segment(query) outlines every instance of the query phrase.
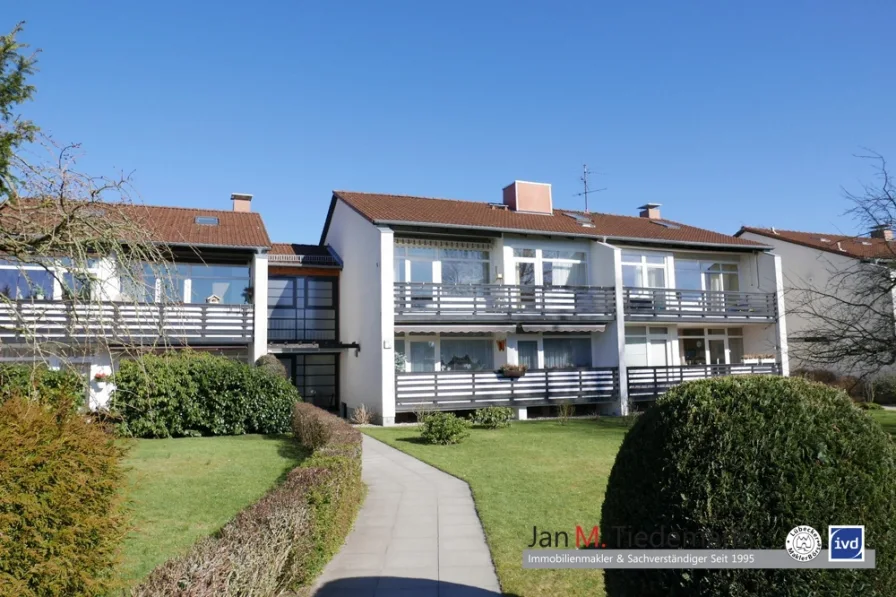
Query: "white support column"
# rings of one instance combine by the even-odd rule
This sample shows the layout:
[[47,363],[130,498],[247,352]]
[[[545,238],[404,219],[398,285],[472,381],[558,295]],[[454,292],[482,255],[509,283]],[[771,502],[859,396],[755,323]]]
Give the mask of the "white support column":
[[776,340],[778,347],[781,365],[781,374],[784,376],[789,376],[789,353],[787,333],[786,328],[785,307],[782,262],[780,255],[772,255],[774,259],[775,283],[775,289],[777,308],[777,317],[776,326],[777,336]]
[[621,250],[617,248],[614,251],[614,275],[615,281],[614,285],[616,312],[615,322],[617,337],[619,385],[619,411],[621,416],[629,415],[629,407],[626,364],[625,355],[625,324],[623,290],[623,281],[621,255]]
[[370,350],[377,351],[381,357],[381,394],[382,398],[381,409],[382,425],[394,425],[396,412],[395,399],[394,308],[394,232],[388,228],[379,228],[380,235],[379,250],[380,280],[380,341],[378,345],[369,347],[362,346],[362,350]]
[[523,407],[515,409],[514,416],[515,420],[524,421],[528,419],[527,412],[527,408]]
[[267,353],[268,341],[267,307],[268,301],[268,255],[264,253],[255,253],[253,257],[251,268],[253,295],[253,341],[250,347],[250,358],[252,362]]

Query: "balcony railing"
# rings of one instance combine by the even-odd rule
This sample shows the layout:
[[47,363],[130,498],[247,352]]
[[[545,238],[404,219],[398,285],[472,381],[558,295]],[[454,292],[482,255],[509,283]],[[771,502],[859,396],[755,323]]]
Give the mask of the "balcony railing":
[[114,302],[92,303],[76,303],[52,300],[0,302],[0,340],[8,342],[59,341],[102,342],[110,344],[144,343],[169,340],[184,343],[227,343],[242,344],[250,342],[253,336],[253,305],[120,303]]
[[610,287],[568,286],[540,286],[477,284],[455,285],[428,283],[400,282],[394,284],[394,300],[396,321],[413,321],[431,318],[442,320],[493,320],[512,321],[522,319],[572,319],[580,321],[587,319],[609,320],[615,316],[614,288]]
[[782,369],[778,363],[760,364],[700,365],[649,367],[627,367],[627,382],[629,398],[634,401],[650,401],[655,400],[672,387],[688,381],[728,375],[763,374],[780,375]]
[[585,368],[572,370],[530,370],[521,378],[505,378],[499,373],[488,371],[471,372],[455,371],[396,373],[396,412],[407,412],[422,408],[445,410],[463,410],[494,405],[524,407],[556,404],[560,402],[581,403],[603,403],[618,400],[619,392],[618,368]]
[[777,308],[776,295],[771,293],[664,289],[625,287],[623,291],[623,303],[626,316],[648,319],[719,319],[748,320],[752,319],[772,321],[777,318]]

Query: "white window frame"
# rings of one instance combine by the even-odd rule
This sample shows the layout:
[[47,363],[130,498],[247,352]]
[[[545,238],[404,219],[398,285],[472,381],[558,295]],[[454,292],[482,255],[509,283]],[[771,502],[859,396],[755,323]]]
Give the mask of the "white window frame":
[[[395,260],[402,260],[402,265],[404,269],[404,280],[408,282],[416,282],[411,277],[411,261],[432,263],[432,284],[442,284],[442,261],[486,263],[487,278],[482,284],[490,284],[494,247],[487,243],[471,243],[447,241],[431,241],[408,239],[396,239],[393,251],[393,268]],[[444,258],[442,254],[443,250],[468,250],[485,252],[489,255],[487,259],[466,260],[453,258]],[[429,258],[409,255],[407,249],[420,248],[432,249],[435,254],[433,258]]]
[[[670,261],[672,261],[672,254],[653,251],[642,251],[623,248],[621,252],[621,264],[624,272],[626,266],[633,267],[631,266],[639,267],[641,271],[641,278],[646,282],[649,278],[648,273],[648,269],[662,269],[664,273],[664,285],[662,288],[671,288],[674,281],[670,275],[670,270],[674,271],[674,267],[670,268]],[[660,257],[664,260],[662,264],[650,263],[646,262],[648,257]],[[626,253],[633,254],[637,254],[639,258],[638,261],[626,260]],[[645,285],[638,288],[648,288]]]
[[[630,338],[636,338],[644,340],[647,365],[630,365],[626,360],[626,365],[636,367],[642,366],[651,367],[663,367],[674,366],[675,359],[673,347],[674,331],[669,325],[636,325],[625,327],[625,342]],[[652,339],[658,340],[662,339],[664,346],[665,363],[652,363],[650,347],[650,343]],[[645,334],[634,334],[629,331],[638,328],[645,328]],[[662,332],[659,330],[666,330]]]
[[[513,275],[512,285],[520,285],[517,263],[530,263],[534,264],[535,286],[544,286],[544,262],[567,264],[583,264],[585,276],[584,286],[590,285],[590,268],[589,264],[590,252],[587,248],[577,245],[538,246],[533,244],[515,244],[511,246],[512,269]],[[566,251],[583,253],[584,259],[580,260],[560,257],[544,257],[544,251]],[[515,256],[515,250],[535,250],[535,257]]]
[[[395,336],[393,343],[396,353],[398,350],[397,345],[400,341],[404,344],[405,368],[404,372],[411,372],[410,348],[409,346],[410,342],[435,342],[435,348],[434,356],[435,360],[435,372],[446,371],[452,371],[450,370],[442,369],[441,352],[441,341],[442,337],[437,335],[418,335],[413,335]],[[492,353],[492,360],[493,366],[497,361],[496,346],[494,337],[486,337],[480,336],[466,339],[472,339],[486,341],[490,342]]]
[[[701,291],[710,291],[706,284],[707,280],[708,268],[717,264],[725,266],[729,266],[734,265],[736,269],[736,274],[738,281],[738,287],[741,288],[742,279],[741,274],[741,264],[739,260],[713,259],[712,260],[700,259],[676,258],[673,267],[674,271],[675,265],[679,262],[697,263],[699,268],[701,285]],[[717,272],[720,273],[732,273],[730,272]],[[676,278],[676,288],[677,286],[677,276]]]
[[[703,340],[704,358],[707,366],[713,366],[710,362],[710,356],[709,341],[722,339],[724,343],[725,365],[737,365],[743,363],[732,363],[729,338],[740,338],[743,343],[744,337],[743,328],[722,328],[714,326],[699,328],[683,328],[691,330],[696,329],[701,331],[703,335],[685,335],[679,332],[678,341],[678,346],[681,362],[684,367],[684,356],[682,353],[682,344],[684,340]],[[725,334],[710,334],[709,329],[716,330],[724,330]],[[741,334],[734,334],[730,333],[730,329],[741,329]],[[746,348],[744,345],[744,351],[746,355]]]
[[592,369],[596,367],[594,363],[594,338],[589,334],[564,334],[560,335],[556,334],[545,334],[541,333],[539,340],[539,365],[540,369],[545,369],[545,362],[544,339],[586,339],[589,341],[589,345],[591,356],[591,367]]

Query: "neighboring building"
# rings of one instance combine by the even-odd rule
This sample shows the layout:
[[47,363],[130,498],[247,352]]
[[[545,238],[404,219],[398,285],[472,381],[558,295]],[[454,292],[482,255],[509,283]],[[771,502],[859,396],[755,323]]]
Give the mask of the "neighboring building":
[[[66,362],[82,369],[90,383],[90,405],[95,408],[106,405],[112,386],[94,381],[96,373],[111,373],[121,359],[137,353],[190,347],[250,362],[271,351],[287,365],[292,379],[307,400],[334,410],[339,408],[338,381],[339,353],[346,348],[339,343],[337,305],[340,259],[325,247],[271,243],[260,214],[250,211],[252,195],[234,194],[232,211],[137,205],[122,207],[149,230],[149,240],[167,248],[173,262],[166,264],[146,264],[134,279],[119,279],[114,255],[90,260],[86,300],[79,302],[67,301],[57,277],[38,265],[24,265],[5,260],[0,266],[0,290],[7,298],[0,312],[0,361],[36,360],[39,346],[51,342],[62,346]],[[50,356],[50,366],[57,366],[61,358]],[[56,260],[65,276],[65,260]]]
[[[851,316],[843,311],[852,303],[862,304],[864,299],[857,297],[849,287],[859,281],[861,266],[878,262],[892,262],[896,256],[896,245],[891,229],[878,227],[866,237],[827,233],[819,233],[744,226],[734,236],[771,246],[783,262],[783,282],[788,306],[787,330],[791,347],[792,367],[820,368],[820,364],[809,362],[811,353],[816,351],[807,344],[817,342],[830,343],[831,339],[819,335],[824,328],[839,327],[837,321],[843,320],[842,326],[853,328],[847,322]],[[841,374],[862,373],[860,363],[852,363],[845,357],[837,363],[828,363],[823,367]],[[868,319],[876,310],[858,308],[854,315],[857,333],[860,320]],[[827,323],[812,316],[812,312],[824,312],[828,307],[831,311]],[[893,325],[891,317],[883,326],[892,330]],[[865,321],[863,325],[874,326],[872,322]],[[809,307],[801,307],[810,302],[816,303]]]
[[[396,415],[424,408],[463,410],[493,404],[513,406],[524,419],[528,407],[551,405],[563,401],[598,405],[605,412],[625,413],[630,405],[654,400],[668,388],[687,379],[738,373],[788,373],[780,258],[764,243],[713,232],[662,219],[658,203],[644,205],[639,218],[553,209],[549,185],[517,181],[503,190],[503,202],[491,203],[334,191],[320,244],[332,247],[344,261],[340,292],[340,329],[356,334],[361,348],[346,355],[339,371],[342,399],[348,410],[363,404],[382,415],[384,424],[394,423]],[[530,371],[516,381],[495,372],[503,364],[526,364]]]

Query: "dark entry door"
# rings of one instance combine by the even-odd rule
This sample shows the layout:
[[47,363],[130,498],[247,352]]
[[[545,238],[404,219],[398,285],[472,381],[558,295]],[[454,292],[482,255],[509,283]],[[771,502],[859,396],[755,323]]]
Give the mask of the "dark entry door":
[[304,401],[327,410],[338,411],[339,407],[338,384],[338,369],[339,353],[315,353],[309,354],[277,355],[277,357],[284,365],[289,373],[291,380],[298,390]]

